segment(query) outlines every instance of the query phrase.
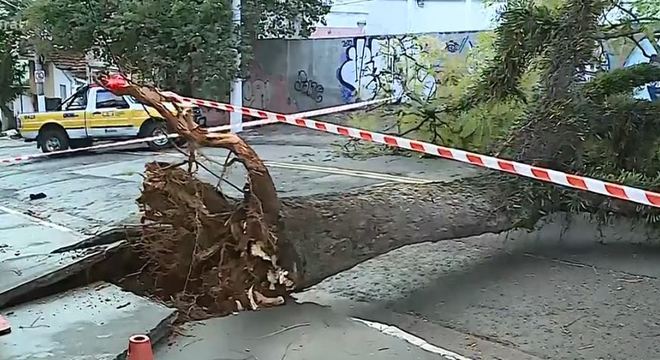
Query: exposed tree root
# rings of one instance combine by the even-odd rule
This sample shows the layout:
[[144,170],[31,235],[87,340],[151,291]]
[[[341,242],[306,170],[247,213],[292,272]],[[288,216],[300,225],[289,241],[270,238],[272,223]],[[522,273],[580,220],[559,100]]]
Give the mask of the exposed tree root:
[[[294,273],[297,289],[308,287],[361,262],[405,245],[431,241],[438,241],[506,231],[514,227],[516,212],[507,208],[506,196],[490,183],[500,177],[486,176],[441,184],[416,185],[396,184],[360,189],[349,192],[289,198],[281,202],[282,219],[278,228],[277,256],[282,266]],[[133,244],[147,262],[138,280],[160,299],[170,300],[190,318],[201,318],[237,310],[235,300],[250,305],[245,290],[262,279],[255,287],[260,293],[269,297],[286,296],[287,289],[279,284],[273,289],[267,279],[274,280],[273,266],[255,256],[245,257],[240,254],[246,251],[247,243],[238,241],[225,225],[244,203],[224,196],[189,172],[170,164],[149,163],[147,167],[142,196],[138,200],[147,223],[142,238]],[[227,280],[219,283],[218,275]]]
[[[215,314],[279,304],[283,303],[287,292],[292,289],[293,283],[278,265],[276,237],[263,223],[259,208],[254,195],[247,195],[243,201],[236,201],[226,198],[213,187],[196,179],[192,174],[175,166],[157,163],[148,163],[146,169],[142,194],[138,199],[145,223],[142,238],[134,245],[137,252],[142,255],[149,265],[145,270],[154,281],[152,285],[160,298],[171,299],[182,308],[196,307],[195,311],[202,309]],[[200,317],[204,314],[197,314],[192,317]]]
[[[130,83],[122,77],[103,74],[96,81],[118,95],[129,95],[156,109],[167,123],[168,129],[175,131],[189,143],[188,172],[174,165],[155,163],[147,164],[142,194],[138,200],[142,211],[143,235],[132,244],[146,263],[142,280],[150,279],[157,295],[162,298],[170,298],[181,308],[205,309],[215,314],[281,304],[287,292],[293,289],[294,285],[287,272],[278,265],[277,227],[280,204],[271,178],[266,167],[253,150],[238,135],[211,133],[194,123],[190,109],[182,109],[155,89]],[[228,199],[210,185],[203,183],[193,177],[196,149],[203,146],[227,148],[247,170],[247,180],[243,190],[244,196],[240,202]],[[173,104],[173,109],[164,104]]]

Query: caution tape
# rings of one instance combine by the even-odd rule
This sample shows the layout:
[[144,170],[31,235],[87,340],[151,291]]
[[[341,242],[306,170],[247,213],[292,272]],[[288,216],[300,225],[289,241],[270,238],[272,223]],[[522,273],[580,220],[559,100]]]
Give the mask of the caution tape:
[[660,194],[654,192],[577,175],[573,175],[554,170],[537,167],[526,164],[446,147],[420,141],[403,138],[360,129],[307,119],[296,119],[288,118],[279,120],[292,125],[339,135],[387,145],[458,161],[469,164],[514,174],[563,186],[586,191],[655,207],[660,207]]
[[[227,111],[238,112],[263,119],[242,123],[242,127],[246,128],[259,126],[281,122],[290,119],[296,119],[300,120],[307,117],[320,116],[364,107],[389,101],[392,99],[379,99],[302,112],[286,115],[244,107],[238,107],[208,100],[185,98],[179,96],[168,91],[167,95],[180,99],[182,103],[193,102],[196,104],[209,104],[207,105],[200,105]],[[0,159],[0,164],[13,164],[43,158],[92,150],[106,149],[147,142],[165,138],[175,138],[180,136],[177,134],[170,134],[141,138],[96,145],[80,148],[63,150],[54,152],[14,156]],[[206,128],[210,132],[217,132],[231,130],[231,125],[223,125],[220,126]]]
[[[0,159],[0,163],[9,164],[17,163],[51,156],[67,154],[86,151],[119,147],[127,145],[142,143],[165,138],[170,138],[170,139],[179,137],[179,134],[170,134],[166,135],[162,135],[128,140],[96,145],[88,147],[63,150],[54,152],[15,156],[8,158]],[[266,118],[265,120],[259,120],[243,123],[243,127],[252,127],[275,123],[279,121]],[[224,131],[232,129],[230,125],[222,125],[214,128],[214,132]]]
[[[190,98],[181,96],[173,92],[163,92],[163,95],[168,96],[174,99],[178,102],[184,105],[194,105],[217,109],[229,112],[241,113],[244,115],[260,118],[268,118],[275,119],[283,122],[285,117],[290,117],[293,115],[285,115],[273,112],[245,107],[241,107],[209,100]],[[390,101],[395,99],[392,97],[390,98],[376,99],[363,102],[336,106],[320,109],[298,114],[294,114],[299,118],[306,117],[318,116],[346,111],[366,106],[373,105]]]

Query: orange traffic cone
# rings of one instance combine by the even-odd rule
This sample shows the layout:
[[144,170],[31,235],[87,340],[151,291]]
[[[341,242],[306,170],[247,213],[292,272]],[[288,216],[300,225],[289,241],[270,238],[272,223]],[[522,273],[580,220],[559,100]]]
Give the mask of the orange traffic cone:
[[150,340],[148,336],[144,335],[134,335],[129,338],[128,360],[153,360],[154,358]]

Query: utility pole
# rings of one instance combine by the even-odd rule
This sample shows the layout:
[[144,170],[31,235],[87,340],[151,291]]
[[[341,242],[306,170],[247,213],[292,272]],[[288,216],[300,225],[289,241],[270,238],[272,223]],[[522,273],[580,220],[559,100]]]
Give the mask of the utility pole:
[[[237,48],[236,51],[236,61],[237,69],[240,70],[241,64],[241,37],[240,33],[241,19],[241,0],[232,0],[232,21],[234,26],[233,28],[236,39],[235,43]],[[242,80],[239,73],[237,73],[231,83],[230,96],[230,104],[237,107],[242,107]],[[230,120],[231,132],[236,133],[242,131],[242,112],[230,112]]]
[[36,87],[37,103],[37,112],[46,112],[44,89],[45,74],[41,60],[41,58],[35,49],[34,60],[34,78]]

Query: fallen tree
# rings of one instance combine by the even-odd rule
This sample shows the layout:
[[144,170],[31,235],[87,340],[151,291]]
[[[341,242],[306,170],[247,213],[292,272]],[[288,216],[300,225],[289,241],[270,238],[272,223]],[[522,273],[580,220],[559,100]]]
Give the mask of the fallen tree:
[[[184,309],[195,307],[215,314],[282,303],[287,292],[309,286],[363,261],[408,244],[496,233],[519,227],[531,228],[541,216],[556,211],[585,212],[606,218],[615,214],[641,219],[658,219],[658,210],[502,174],[489,173],[440,185],[390,185],[337,194],[279,200],[266,166],[248,145],[233,134],[212,134],[193,123],[190,111],[176,106],[173,112],[163,104],[174,101],[153,88],[131,84],[122,79],[106,76],[99,79],[101,85],[120,95],[130,95],[158,110],[172,132],[176,132],[188,142],[189,160],[180,164],[151,163],[147,166],[140,204],[145,222],[143,235],[132,244],[146,261],[142,281],[151,281],[156,295],[172,300]],[[498,31],[497,58],[481,75],[485,82],[455,103],[437,107],[440,113],[465,114],[480,104],[514,100],[526,105],[515,125],[497,145],[502,156],[571,173],[590,175],[657,190],[657,161],[646,155],[659,139],[656,117],[658,105],[633,99],[629,93],[636,87],[660,78],[660,67],[644,65],[600,74],[587,84],[582,77],[585,67],[591,64],[599,33],[596,19],[614,2],[597,0],[569,0],[551,11],[528,1],[509,2]],[[199,148],[205,146],[227,148],[248,171],[242,199],[232,199],[194,177],[194,166],[203,155]],[[542,74],[532,96],[528,98],[518,90],[521,71],[531,68]],[[647,149],[639,155],[632,151],[642,138]],[[566,39],[576,46],[566,49]]]
[[[234,134],[211,134],[193,122],[189,110],[178,107],[173,111],[163,104],[173,101],[153,88],[132,84],[120,77],[101,75],[97,82],[119,95],[129,95],[158,110],[170,129],[188,141],[189,159],[179,164],[147,163],[142,194],[138,200],[142,215],[142,235],[133,239],[131,245],[145,261],[140,281],[148,283],[158,297],[173,300],[180,308],[189,309],[194,303],[195,311],[190,316],[196,317],[282,303],[288,292],[309,286],[365,260],[408,244],[458,238],[511,229],[516,221],[516,212],[505,207],[507,196],[490,182],[500,176],[489,175],[442,185],[385,185],[352,192],[292,198],[280,202],[267,169],[251,148]],[[222,147],[231,151],[248,172],[242,199],[229,199],[216,188],[197,179],[194,167],[204,156],[199,150],[200,146]]]

